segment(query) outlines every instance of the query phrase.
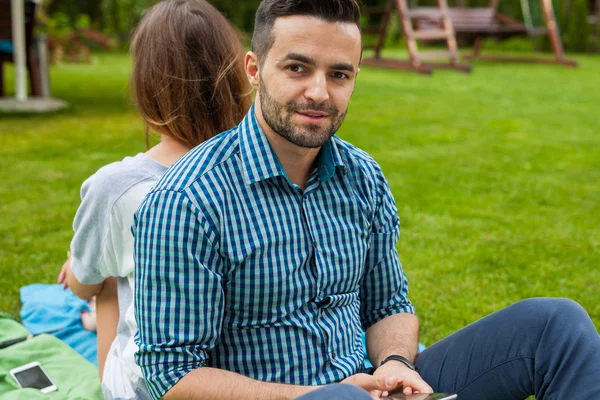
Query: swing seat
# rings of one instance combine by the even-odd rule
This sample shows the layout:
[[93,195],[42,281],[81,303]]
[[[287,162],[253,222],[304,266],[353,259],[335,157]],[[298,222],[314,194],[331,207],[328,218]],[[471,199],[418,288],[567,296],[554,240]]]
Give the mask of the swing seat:
[[492,8],[449,8],[449,14],[458,35],[468,36],[493,37],[501,40],[516,36],[537,36],[547,34],[547,28],[538,28],[528,29],[523,23],[503,14]]
[[[448,9],[448,14],[452,22],[456,37],[460,41],[470,42],[479,37],[492,37],[498,40],[504,40],[516,36],[541,35],[547,32],[545,28],[537,28],[529,31],[524,24],[501,13],[490,7],[482,8],[461,8],[453,7]],[[423,31],[428,30],[439,29],[439,10],[433,7],[420,7],[411,11],[411,16],[418,20],[418,29]]]
[[523,24],[508,17],[490,8],[449,8],[449,15],[453,23],[454,28],[458,38],[464,37],[475,36],[493,37],[499,39],[506,39],[513,36],[518,36],[527,35],[527,29]]

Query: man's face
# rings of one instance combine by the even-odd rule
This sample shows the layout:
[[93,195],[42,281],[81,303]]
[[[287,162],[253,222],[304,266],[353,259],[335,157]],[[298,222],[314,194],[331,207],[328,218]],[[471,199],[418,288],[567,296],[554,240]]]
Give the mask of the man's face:
[[263,118],[272,130],[297,146],[308,148],[317,148],[322,146],[340,127],[345,117],[356,79],[361,52],[361,38],[359,30],[355,24],[326,22],[316,18],[294,16],[277,18],[272,33],[275,42],[264,60],[260,60],[258,92],[258,100]]

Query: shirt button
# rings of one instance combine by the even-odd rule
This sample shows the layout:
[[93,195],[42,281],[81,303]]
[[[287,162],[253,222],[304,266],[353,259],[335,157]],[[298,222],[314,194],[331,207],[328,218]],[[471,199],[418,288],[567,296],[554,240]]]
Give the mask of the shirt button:
[[334,352],[331,353],[331,358],[335,360],[336,356],[336,353]]

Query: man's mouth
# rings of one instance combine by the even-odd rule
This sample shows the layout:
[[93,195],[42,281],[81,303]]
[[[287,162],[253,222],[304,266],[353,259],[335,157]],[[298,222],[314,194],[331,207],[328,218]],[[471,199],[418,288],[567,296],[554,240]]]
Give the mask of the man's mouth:
[[313,119],[323,119],[329,117],[329,114],[325,113],[326,112],[307,110],[309,111],[298,111],[297,113],[303,116]]

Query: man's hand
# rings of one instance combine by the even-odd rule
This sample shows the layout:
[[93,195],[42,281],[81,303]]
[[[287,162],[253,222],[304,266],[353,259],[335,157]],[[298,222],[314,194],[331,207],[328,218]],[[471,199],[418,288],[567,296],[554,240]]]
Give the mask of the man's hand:
[[[421,393],[432,393],[433,389],[425,382],[417,372],[410,369],[405,365],[403,363],[391,360],[387,362],[383,365],[376,369],[376,370],[372,376],[378,378],[391,376],[399,381],[398,388],[399,390],[401,385],[403,394]],[[391,392],[393,389],[387,391]]]
[[402,385],[402,381],[392,375],[379,374],[378,376],[370,375],[362,373],[358,373],[343,380],[341,383],[350,384],[360,387],[366,391],[375,399],[386,396],[400,385]]
[[58,277],[57,283],[59,284],[63,284],[63,289],[66,289],[69,285],[68,286],[67,272],[71,267],[71,253],[69,250],[67,253],[67,259],[63,265],[59,274]]

